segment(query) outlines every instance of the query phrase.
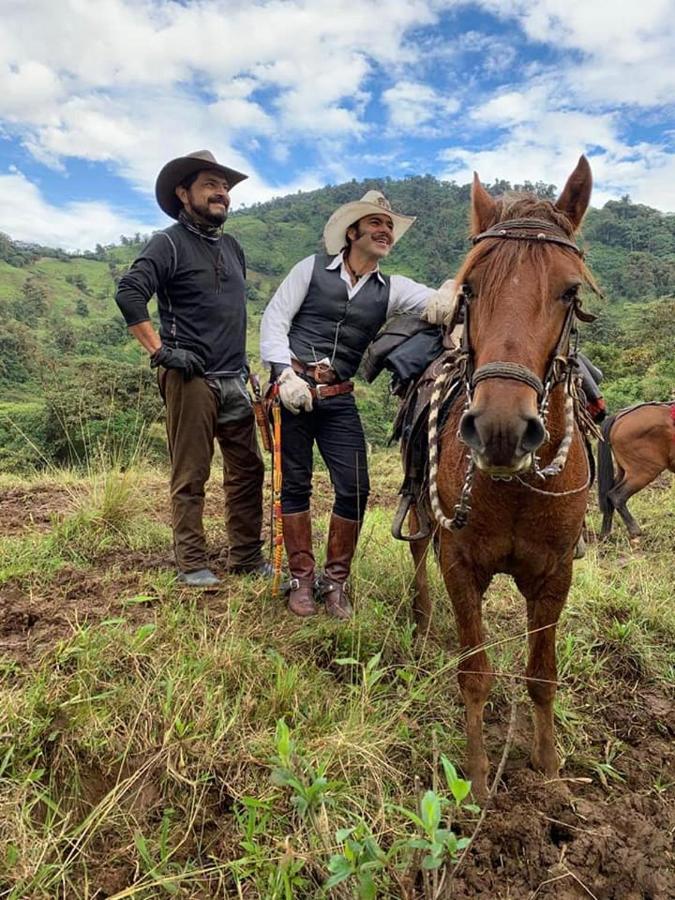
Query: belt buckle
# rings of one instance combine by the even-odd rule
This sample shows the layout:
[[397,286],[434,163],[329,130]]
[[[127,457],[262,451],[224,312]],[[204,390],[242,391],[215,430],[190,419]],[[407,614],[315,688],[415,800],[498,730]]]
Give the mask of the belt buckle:
[[326,385],[318,383],[316,383],[315,390],[316,396],[316,400],[319,401],[326,398],[322,398],[322,391],[326,386]]
[[328,379],[331,372],[331,366],[325,363],[317,363],[314,367],[314,377],[317,382],[321,382],[323,384],[327,384],[331,382]]

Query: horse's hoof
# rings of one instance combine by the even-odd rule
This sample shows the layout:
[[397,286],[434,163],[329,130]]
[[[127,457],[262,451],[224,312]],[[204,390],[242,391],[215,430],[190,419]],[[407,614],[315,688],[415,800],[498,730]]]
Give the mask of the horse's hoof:
[[478,805],[482,807],[488,799],[489,792],[486,778],[471,780],[472,787],[471,792],[473,798]]
[[533,751],[530,758],[532,768],[536,771],[543,773],[548,778],[555,778],[559,775],[560,769],[560,762],[556,751],[546,752],[541,752]]
[[484,761],[473,767],[467,764],[466,769],[466,777],[471,783],[471,793],[475,800],[479,805],[483,805],[487,799],[489,794],[488,780],[489,768],[489,763],[486,756]]

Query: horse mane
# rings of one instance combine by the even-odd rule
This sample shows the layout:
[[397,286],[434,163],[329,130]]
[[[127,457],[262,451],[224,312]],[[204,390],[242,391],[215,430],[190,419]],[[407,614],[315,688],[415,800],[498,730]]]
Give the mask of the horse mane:
[[[572,250],[556,244],[522,240],[503,240],[497,238],[483,240],[470,250],[456,275],[456,284],[463,284],[477,265],[490,257],[491,265],[486,268],[484,279],[481,285],[481,302],[491,308],[498,300],[504,280],[513,271],[513,267],[522,264],[527,258],[532,264],[539,292],[543,292],[554,253],[564,253],[578,266],[580,283],[598,295],[602,295],[593,276],[581,257]],[[575,230],[569,219],[550,201],[539,198],[532,194],[514,192],[506,194],[496,199],[494,220],[485,227],[491,228],[505,220],[534,218],[547,220],[558,227],[568,238],[573,238]]]

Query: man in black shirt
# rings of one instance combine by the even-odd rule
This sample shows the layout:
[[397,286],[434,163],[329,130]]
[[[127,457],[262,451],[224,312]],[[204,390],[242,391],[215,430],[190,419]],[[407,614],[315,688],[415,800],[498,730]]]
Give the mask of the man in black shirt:
[[[261,553],[263,463],[257,445],[254,416],[246,386],[248,371],[246,354],[245,257],[235,238],[221,232],[230,205],[229,190],[247,176],[218,163],[209,151],[199,151],[166,163],[155,182],[158,205],[178,223],[155,234],[120,281],[115,298],[133,335],[149,353],[151,366],[158,367],[160,388],[166,404],[168,441],[171,460],[171,499],[175,554],[181,582],[194,587],[213,587],[219,580],[208,567],[203,521],[204,488],[209,476],[215,438],[219,443],[223,456],[230,571],[269,574]],[[148,302],[156,292],[161,329],[158,336],[148,316]]]

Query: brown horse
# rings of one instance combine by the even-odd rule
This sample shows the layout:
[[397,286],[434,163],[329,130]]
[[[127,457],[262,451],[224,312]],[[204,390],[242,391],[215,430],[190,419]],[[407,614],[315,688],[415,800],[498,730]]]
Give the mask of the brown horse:
[[[436,535],[436,547],[444,581],[454,608],[463,658],[458,678],[466,709],[467,771],[477,797],[485,797],[489,764],[483,741],[483,711],[494,676],[483,643],[482,598],[495,573],[510,573],[526,600],[530,654],[526,671],[527,688],[534,705],[534,737],[531,758],[535,767],[554,777],[560,767],[554,741],[553,702],[556,689],[555,631],[570,586],[574,548],[582,530],[590,477],[584,441],[569,411],[569,343],[575,317],[592,319],[581,311],[578,293],[583,284],[594,285],[573,239],[587,208],[593,183],[589,163],[582,156],[556,204],[525,195],[494,199],[474,175],[471,224],[474,244],[457,275],[465,319],[464,336],[466,405],[453,407],[442,430],[437,475],[430,455],[430,496],[433,510],[432,482],[435,478],[442,513],[450,516],[458,503],[467,522],[445,519]],[[425,560],[430,537],[410,543],[416,567],[415,619],[421,635],[428,629],[431,613]],[[568,443],[566,457],[560,471],[540,471],[560,456],[561,441]],[[415,533],[421,516],[413,507],[410,526]],[[467,477],[467,465],[476,471]]]
[[[603,423],[602,430],[604,440],[598,444],[598,490],[599,504],[603,517],[600,539],[606,539],[611,530],[614,510],[618,511],[627,527],[631,539],[638,539],[643,532],[627,508],[628,499],[649,484],[666,469],[675,472],[675,404],[663,403],[646,403],[635,407],[621,410]],[[612,454],[617,463],[618,472],[615,476]]]

